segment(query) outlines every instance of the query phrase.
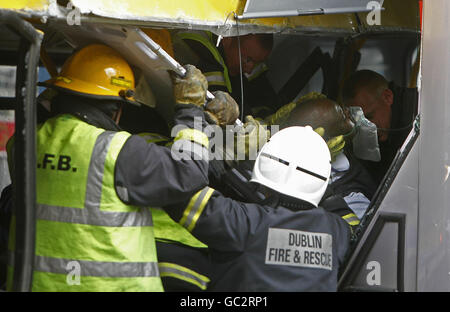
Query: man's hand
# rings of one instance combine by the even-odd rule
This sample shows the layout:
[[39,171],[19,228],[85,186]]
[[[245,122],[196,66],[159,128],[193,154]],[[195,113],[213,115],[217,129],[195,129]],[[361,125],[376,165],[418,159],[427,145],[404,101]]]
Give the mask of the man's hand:
[[213,93],[215,97],[214,99],[208,102],[205,108],[205,114],[208,122],[219,125],[221,127],[234,124],[239,115],[239,106],[235,101],[227,92],[217,91]]
[[237,133],[236,137],[237,157],[241,157],[245,154],[246,159],[250,159],[252,160],[256,159],[257,154],[264,144],[269,140],[270,136],[270,131],[265,127],[261,125],[259,121],[255,120],[251,115],[245,117],[245,123],[242,129]]
[[205,104],[206,100],[206,94],[208,86],[208,83],[205,77],[198,68],[192,65],[185,65],[186,73],[185,77],[182,78],[176,75],[172,75],[172,79],[174,84],[174,94],[175,100],[177,104],[192,104],[201,107]]

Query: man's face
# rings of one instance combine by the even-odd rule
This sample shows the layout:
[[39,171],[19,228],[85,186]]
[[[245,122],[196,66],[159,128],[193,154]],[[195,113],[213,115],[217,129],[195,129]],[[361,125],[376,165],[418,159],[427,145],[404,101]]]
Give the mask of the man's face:
[[357,106],[361,107],[366,118],[372,122],[377,126],[378,140],[381,142],[386,141],[388,137],[388,132],[382,129],[390,129],[391,113],[391,108],[388,102],[384,100],[382,95],[375,95],[367,89],[360,89],[356,94],[353,100],[348,106]]
[[[250,74],[256,66],[260,63],[265,61],[269,56],[271,51],[264,48],[258,38],[250,35],[241,38],[240,44],[241,48],[242,68],[243,73]],[[230,76],[235,76],[239,74],[240,70],[239,65],[239,55],[237,39],[233,42],[233,48],[230,52],[226,58],[227,65]]]
[[312,115],[311,125],[324,127],[325,131],[325,140],[331,139],[331,138],[336,136],[343,135],[346,141],[350,141],[353,137],[352,133],[353,133],[354,124],[349,114],[346,114],[345,110],[338,104],[334,102],[330,101],[325,101],[318,104],[316,103],[317,107],[315,111]]

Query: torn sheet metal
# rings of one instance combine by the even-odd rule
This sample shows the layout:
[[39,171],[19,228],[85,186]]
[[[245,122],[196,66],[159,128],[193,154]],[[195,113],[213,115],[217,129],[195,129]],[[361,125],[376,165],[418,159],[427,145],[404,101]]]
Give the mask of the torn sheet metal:
[[188,1],[162,0],[156,0],[152,1],[140,0],[126,2],[117,0],[108,1],[104,0],[92,2],[88,0],[72,0],[73,4],[84,14],[91,14],[98,16],[117,19],[141,21],[145,23],[152,22],[160,27],[181,28],[208,30],[218,35],[227,36],[257,32],[287,32],[298,31],[305,32],[309,31],[317,32],[321,29],[326,29],[333,32],[346,32],[350,33],[355,31],[356,21],[355,17],[347,14],[341,14],[337,17],[331,18],[322,16],[318,17],[309,16],[301,18],[296,17],[282,18],[271,18],[241,21],[237,24],[234,17],[242,11],[246,2],[241,0],[219,1],[192,0]]
[[[274,17],[293,16],[312,15],[333,14],[344,13],[365,12],[372,11],[368,4],[371,0],[335,0],[331,1],[325,0],[286,0],[279,2],[275,5],[273,0],[247,0],[246,6],[242,15],[238,16],[239,19]],[[378,0],[379,4],[382,0]]]
[[50,1],[46,0],[13,0],[15,1],[9,0],[0,0],[0,8],[3,9],[15,10],[30,11],[38,12],[40,11],[44,12],[48,10],[48,6]]
[[[321,35],[339,35],[354,34],[375,29],[383,31],[397,30],[417,31],[415,0],[398,1],[394,0],[385,0],[383,6],[387,9],[382,14],[382,26],[370,26],[365,23],[367,13],[297,16],[241,20],[236,23],[235,16],[242,14],[247,0],[230,0],[226,1],[208,0],[155,0],[151,1],[143,0],[126,1],[120,0],[73,0],[69,2],[50,0],[22,0],[16,1],[0,0],[0,9],[12,9],[41,19],[44,23],[48,20],[55,19],[63,21],[76,10],[80,13],[80,23],[103,23],[140,26],[145,27],[174,28],[208,30],[218,35],[227,36],[251,33],[291,33]],[[402,5],[406,2],[411,5],[411,9],[406,5]],[[64,6],[57,3],[64,3],[68,4]]]

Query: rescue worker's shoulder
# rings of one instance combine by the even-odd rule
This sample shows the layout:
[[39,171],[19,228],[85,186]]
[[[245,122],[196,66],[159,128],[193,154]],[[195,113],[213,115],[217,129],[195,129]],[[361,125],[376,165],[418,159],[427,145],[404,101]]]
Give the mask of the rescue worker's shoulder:
[[360,222],[358,218],[348,206],[343,197],[337,195],[333,195],[328,197],[321,201],[320,206],[326,211],[338,216],[348,224],[353,231],[354,227],[358,226]]
[[[193,192],[207,185],[209,181],[207,175],[208,166],[206,160],[179,161],[173,157],[171,148],[152,143],[148,143],[146,139],[138,135],[131,135],[125,143],[118,155],[115,167],[115,187],[120,199],[126,203],[142,206],[159,206],[183,201],[189,199]],[[117,191],[118,188],[122,190],[127,190],[126,196],[123,196],[124,192]],[[167,192],[160,192],[165,189],[171,190]]]
[[241,202],[225,197],[219,192],[207,186],[194,194],[188,202],[183,205],[171,205],[163,207],[166,212],[176,221],[190,232],[196,237],[207,245],[216,249],[225,250],[244,251],[247,245],[249,235],[256,232],[258,227],[263,224],[264,216],[268,212],[261,205]]

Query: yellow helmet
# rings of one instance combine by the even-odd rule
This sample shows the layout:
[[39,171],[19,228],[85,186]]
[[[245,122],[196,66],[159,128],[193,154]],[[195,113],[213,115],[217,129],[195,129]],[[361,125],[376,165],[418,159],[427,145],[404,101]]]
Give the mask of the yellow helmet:
[[99,44],[93,44],[85,47],[76,52],[67,59],[63,66],[59,75],[42,83],[45,87],[55,88],[59,90],[100,99],[116,99],[128,102],[135,103],[134,95],[135,87],[135,78],[130,66],[122,56],[113,49],[105,45]]

